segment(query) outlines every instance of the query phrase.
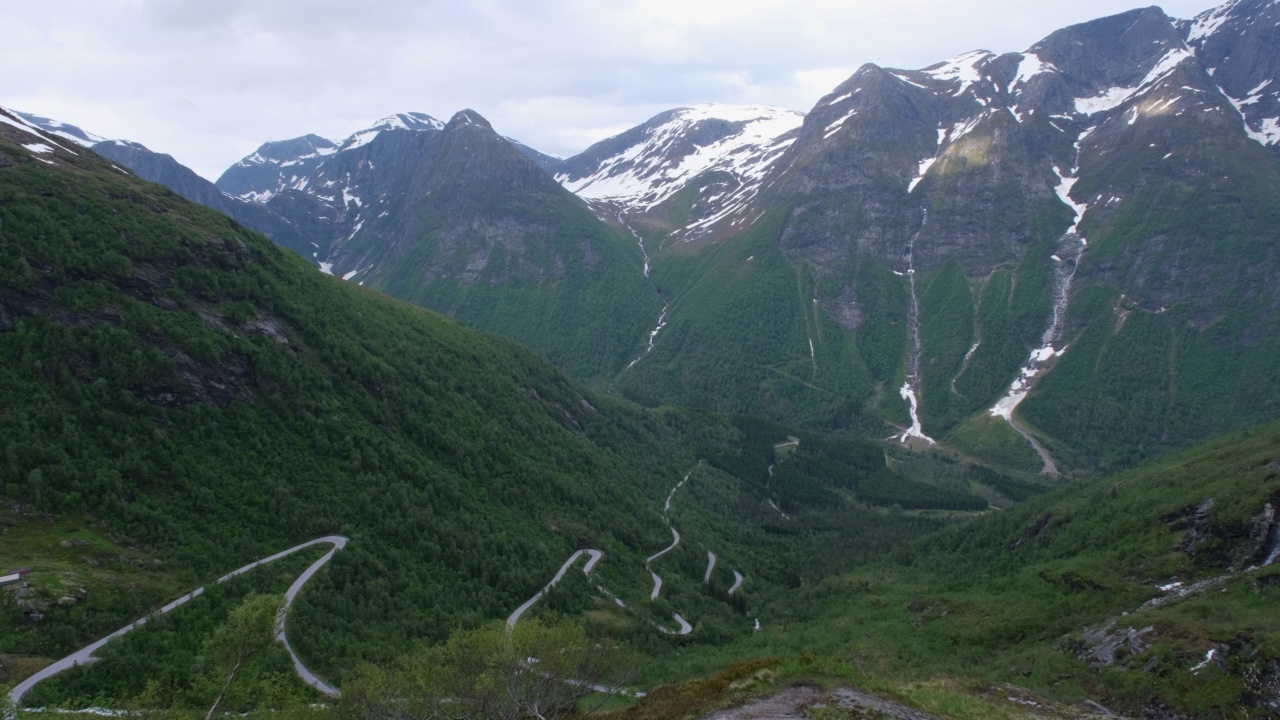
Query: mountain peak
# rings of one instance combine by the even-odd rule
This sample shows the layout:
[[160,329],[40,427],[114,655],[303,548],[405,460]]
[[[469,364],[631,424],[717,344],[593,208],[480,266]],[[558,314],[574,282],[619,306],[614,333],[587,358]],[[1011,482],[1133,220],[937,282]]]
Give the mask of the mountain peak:
[[477,112],[471,109],[464,109],[455,113],[450,120],[444,127],[445,131],[462,126],[474,125],[483,128],[492,132],[493,129],[490,123],[481,115]]

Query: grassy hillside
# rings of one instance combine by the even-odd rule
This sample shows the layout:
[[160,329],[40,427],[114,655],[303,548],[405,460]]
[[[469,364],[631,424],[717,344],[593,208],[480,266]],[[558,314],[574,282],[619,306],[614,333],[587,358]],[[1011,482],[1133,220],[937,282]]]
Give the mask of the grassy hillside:
[[1280,503],[1280,423],[1219,439],[1186,453],[1034,498],[1016,509],[992,514],[910,544],[892,558],[788,593],[761,615],[762,632],[709,664],[743,656],[816,654],[825,663],[848,667],[858,681],[891,690],[942,684],[983,696],[1009,684],[1024,693],[1070,704],[1089,698],[1133,717],[1163,705],[1200,717],[1266,717],[1280,702],[1280,626],[1273,608],[1280,597],[1280,565],[1257,567],[1277,550],[1280,531],[1273,516]]

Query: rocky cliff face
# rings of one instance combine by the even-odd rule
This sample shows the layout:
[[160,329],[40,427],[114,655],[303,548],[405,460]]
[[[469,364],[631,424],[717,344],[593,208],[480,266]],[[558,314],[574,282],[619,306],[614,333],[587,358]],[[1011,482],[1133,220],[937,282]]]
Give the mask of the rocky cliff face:
[[[1194,147],[1223,143],[1247,149],[1246,137],[1264,141],[1256,130],[1246,136],[1230,97],[1215,84],[1209,62],[1183,40],[1185,30],[1157,8],[1147,8],[1060,30],[1022,53],[973,52],[922,70],[908,71],[866,66],[820,102],[807,116],[797,141],[778,164],[777,181],[761,202],[787,208],[790,218],[781,242],[789,251],[810,261],[819,272],[840,265],[856,252],[869,251],[893,266],[901,264],[902,249],[914,238],[915,265],[922,270],[936,269],[954,259],[970,277],[983,277],[1002,264],[1019,261],[1028,246],[1077,226],[1105,235],[1117,207],[1156,181],[1167,182],[1176,173],[1155,168],[1147,154],[1183,167],[1176,172],[1190,177],[1209,172],[1194,156]],[[1258,146],[1252,163],[1266,165],[1265,153]]]

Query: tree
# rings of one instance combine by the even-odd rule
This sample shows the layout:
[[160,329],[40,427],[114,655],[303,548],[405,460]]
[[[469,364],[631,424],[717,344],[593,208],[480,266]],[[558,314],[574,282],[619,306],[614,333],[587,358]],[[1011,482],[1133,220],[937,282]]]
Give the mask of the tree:
[[513,631],[497,621],[475,630],[455,632],[444,645],[417,647],[388,669],[364,664],[344,685],[341,705],[346,714],[358,720],[446,720],[539,718],[545,720],[578,714],[583,699],[598,694],[602,702],[619,690],[604,684],[606,678],[614,677],[621,664],[616,649],[589,638],[581,626],[569,621],[522,620]]
[[205,652],[213,664],[215,676],[221,678],[219,692],[205,716],[205,720],[210,720],[236,679],[239,671],[252,659],[271,645],[274,640],[274,629],[276,617],[283,598],[279,595],[252,594],[248,596],[231,611],[226,622],[218,628],[205,644]]

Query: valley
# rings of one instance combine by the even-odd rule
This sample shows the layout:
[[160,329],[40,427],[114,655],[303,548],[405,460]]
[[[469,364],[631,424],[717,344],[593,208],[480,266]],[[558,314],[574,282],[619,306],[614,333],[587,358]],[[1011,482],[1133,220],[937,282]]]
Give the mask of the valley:
[[863,64],[806,112],[713,103],[670,109],[562,160],[505,136],[472,108],[447,117],[401,111],[338,139],[313,134],[266,142],[210,183],[169,156],[44,116],[0,109],[0,575],[29,569],[0,592],[0,677],[6,718],[69,713],[326,717],[612,717],[621,720],[747,716],[953,718],[1259,718],[1280,715],[1280,516],[1280,3],[1232,0],[1184,21],[1151,6],[1061,28],[1019,52],[973,51],[914,70]]

